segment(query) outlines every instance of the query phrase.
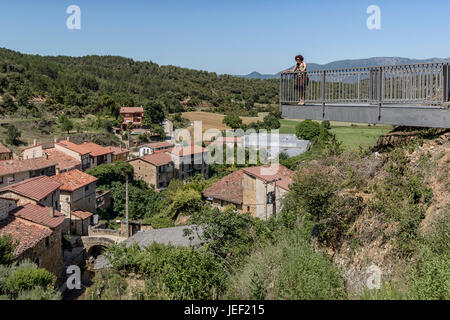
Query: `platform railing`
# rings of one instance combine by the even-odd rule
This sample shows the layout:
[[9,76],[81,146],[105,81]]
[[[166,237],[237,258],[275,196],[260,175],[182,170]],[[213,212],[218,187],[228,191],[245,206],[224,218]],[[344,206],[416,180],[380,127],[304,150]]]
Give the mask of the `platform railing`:
[[428,63],[373,67],[353,68],[289,73],[281,74],[280,85],[280,103],[289,104],[298,103],[303,96],[306,103],[315,104],[366,103],[377,105],[382,104],[408,104],[431,105],[440,105],[449,102],[449,62],[441,62],[439,63]]

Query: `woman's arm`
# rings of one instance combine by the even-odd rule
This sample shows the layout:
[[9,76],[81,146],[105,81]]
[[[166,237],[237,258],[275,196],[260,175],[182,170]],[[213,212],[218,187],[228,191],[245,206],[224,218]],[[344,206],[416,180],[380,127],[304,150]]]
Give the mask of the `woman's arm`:
[[297,67],[297,65],[293,65],[295,66],[290,70],[286,70],[281,73],[283,74],[287,73],[291,73],[295,72],[295,71]]

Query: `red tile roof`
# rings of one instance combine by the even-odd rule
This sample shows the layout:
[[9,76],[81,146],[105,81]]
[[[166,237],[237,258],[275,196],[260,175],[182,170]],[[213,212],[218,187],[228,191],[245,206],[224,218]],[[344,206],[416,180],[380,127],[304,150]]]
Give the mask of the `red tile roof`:
[[78,145],[69,141],[65,140],[61,140],[56,144],[58,145],[78,153],[78,154],[82,155],[89,154],[94,157],[112,153],[112,151],[105,147],[99,145],[92,142],[83,143]]
[[114,146],[108,146],[110,147],[106,147],[111,151],[112,151],[114,155],[117,155],[129,152],[131,151],[129,150],[128,149]]
[[60,191],[73,191],[85,186],[98,180],[99,179],[79,170],[75,169],[70,171],[64,172],[51,177],[55,181],[61,184]]
[[65,219],[65,215],[58,211],[54,209],[54,217],[50,216],[50,207],[45,207],[40,205],[30,204],[26,204],[26,205],[18,207],[10,212],[13,216],[27,220],[53,229],[59,226]]
[[92,142],[87,142],[80,145],[80,146],[86,150],[94,157],[114,153],[109,148],[96,144]]
[[156,148],[167,148],[172,147],[172,144],[168,142],[164,141],[160,142],[155,142],[143,145],[143,147],[147,147],[155,149]]
[[192,145],[188,146],[178,146],[174,147],[171,153],[180,157],[194,154],[203,153],[208,151],[207,149],[197,145]]
[[55,144],[65,148],[75,152],[81,155],[84,155],[89,153],[90,151],[84,149],[78,145],[72,142],[66,140],[62,140],[58,142]]
[[243,169],[241,169],[224,177],[205,190],[203,193],[204,196],[208,198],[212,198],[226,201],[237,204],[243,204],[243,192],[242,181]]
[[56,166],[56,161],[48,160],[44,158],[34,158],[36,159],[16,160],[6,160],[0,161],[0,176],[8,174],[37,170],[53,166]]
[[156,153],[155,153],[136,158],[154,165],[155,166],[160,166],[168,164],[172,161],[172,157],[167,153],[162,152],[158,152]]
[[263,166],[243,168],[244,172],[248,174],[264,181],[265,182],[271,181],[275,179],[280,179],[276,181],[277,186],[286,190],[289,191],[289,186],[292,182],[292,177],[294,176],[294,172],[279,164],[271,164],[273,165],[268,164]]
[[6,191],[13,192],[26,197],[34,200],[39,201],[43,199],[50,194],[55,191],[62,186],[62,184],[45,175],[32,178],[13,184],[7,186],[0,189],[2,193]]
[[19,245],[15,248],[14,253],[17,256],[21,254],[28,249],[33,247],[43,239],[44,239],[52,234],[51,230],[45,227],[32,223],[23,220],[14,216],[10,216],[0,221],[0,236],[10,235],[14,241],[19,241]]
[[0,153],[9,153],[10,151],[10,150],[0,143]]
[[75,210],[77,211],[73,211],[72,214],[81,219],[84,220],[92,216],[93,214],[89,212],[81,210]]
[[143,113],[144,111],[143,107],[121,107],[120,112],[121,113],[139,113],[137,112]]
[[44,150],[48,155],[48,159],[53,161],[57,163],[56,167],[61,171],[74,169],[76,167],[81,165],[81,161],[74,158],[59,150],[55,148],[51,148]]

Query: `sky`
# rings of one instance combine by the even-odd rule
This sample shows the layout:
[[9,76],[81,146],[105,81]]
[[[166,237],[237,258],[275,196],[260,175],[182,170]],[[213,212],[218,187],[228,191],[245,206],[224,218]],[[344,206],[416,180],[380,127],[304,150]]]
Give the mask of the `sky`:
[[[337,60],[366,58],[378,56],[396,56],[421,59],[435,57],[441,58],[450,57],[449,25],[450,0],[407,0],[309,0],[220,0],[167,0],[163,1],[141,0],[118,1],[114,0],[0,0],[0,46],[25,53],[45,55],[119,55],[141,61],[152,61],[161,65],[172,65],[226,74],[247,74],[253,71],[272,74],[293,65],[295,55],[301,53],[307,61],[322,64]],[[65,10],[71,5],[78,5],[81,11],[81,29],[68,30],[66,22],[70,15]],[[380,7],[381,30],[368,30],[366,22],[370,15],[366,11],[371,4]]]

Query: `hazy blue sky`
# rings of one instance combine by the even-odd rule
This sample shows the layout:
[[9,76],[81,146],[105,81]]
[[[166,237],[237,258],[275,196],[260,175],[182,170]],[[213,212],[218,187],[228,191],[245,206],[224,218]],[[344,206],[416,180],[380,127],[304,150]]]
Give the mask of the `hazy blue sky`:
[[[214,0],[157,1],[131,0],[126,1],[108,0],[13,0],[2,0],[0,4],[0,46],[27,53],[46,55],[68,55],[107,54],[124,56],[139,60],[150,60],[163,65],[168,64],[222,73],[245,74],[255,70],[264,73],[274,73],[293,64],[293,56],[301,52],[309,62],[324,63],[342,59],[365,58],[376,56],[399,56],[413,58],[450,57],[450,18],[450,0],[409,1],[391,0],[344,0],[278,1]],[[70,30],[66,28],[67,13],[66,8],[73,3],[81,8],[81,30]],[[381,8],[381,30],[367,30],[367,7],[374,4]]]

